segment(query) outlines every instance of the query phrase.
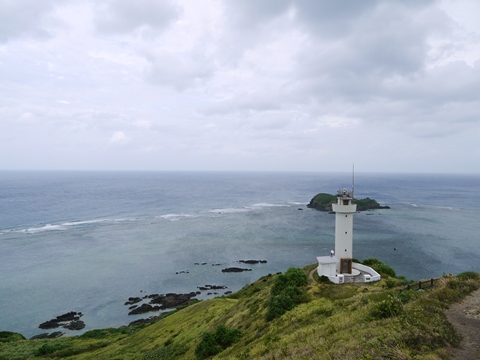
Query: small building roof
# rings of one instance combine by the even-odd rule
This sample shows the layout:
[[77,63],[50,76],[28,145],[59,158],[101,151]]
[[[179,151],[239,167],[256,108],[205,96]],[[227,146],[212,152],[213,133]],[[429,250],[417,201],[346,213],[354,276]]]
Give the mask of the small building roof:
[[336,263],[338,262],[338,258],[335,256],[321,256],[317,258],[318,263],[326,264],[331,263]]

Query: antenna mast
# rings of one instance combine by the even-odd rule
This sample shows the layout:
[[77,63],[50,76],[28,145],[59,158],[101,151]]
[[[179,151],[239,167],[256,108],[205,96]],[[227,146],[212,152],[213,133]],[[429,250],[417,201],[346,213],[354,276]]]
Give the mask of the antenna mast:
[[354,198],[354,164],[352,164],[352,198]]

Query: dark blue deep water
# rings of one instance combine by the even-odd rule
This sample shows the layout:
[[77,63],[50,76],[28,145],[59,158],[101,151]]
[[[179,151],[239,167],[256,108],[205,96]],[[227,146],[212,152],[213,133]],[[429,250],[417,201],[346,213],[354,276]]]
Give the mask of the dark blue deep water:
[[[334,216],[306,208],[306,204],[319,192],[335,193],[337,189],[351,186],[351,175],[346,173],[116,172],[0,172],[0,330],[15,331],[30,336],[44,332],[37,325],[68,311],[82,312],[86,329],[124,325],[134,320],[154,315],[130,316],[124,302],[130,297],[154,293],[191,292],[206,284],[223,285],[234,291],[266,274],[315,263],[316,256],[327,255],[334,246]],[[480,270],[480,175],[359,174],[355,178],[356,198],[371,197],[392,209],[357,213],[354,222],[354,257],[361,260],[367,257],[379,258],[410,279],[430,278],[445,274]],[[252,272],[222,273],[221,268],[239,265],[239,259],[266,259],[268,264],[250,265]],[[200,299],[213,297],[203,292]]]

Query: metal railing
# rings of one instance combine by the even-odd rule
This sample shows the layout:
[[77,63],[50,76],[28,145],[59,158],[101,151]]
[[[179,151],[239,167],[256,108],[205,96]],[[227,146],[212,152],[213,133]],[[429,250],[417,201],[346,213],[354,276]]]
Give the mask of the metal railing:
[[436,280],[437,281],[441,278],[431,278],[430,280],[418,281],[420,282],[416,283],[409,284],[404,288],[400,290],[398,294],[402,293],[403,291],[410,290],[420,290],[430,288],[434,286]]

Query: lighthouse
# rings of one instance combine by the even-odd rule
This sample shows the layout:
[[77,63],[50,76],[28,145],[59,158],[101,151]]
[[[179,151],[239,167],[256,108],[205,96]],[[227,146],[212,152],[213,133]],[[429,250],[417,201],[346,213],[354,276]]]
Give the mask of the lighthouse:
[[336,272],[339,274],[352,274],[353,241],[353,214],[356,214],[357,204],[352,203],[353,197],[353,189],[351,193],[345,189],[337,191],[337,203],[332,205],[332,209],[335,214],[335,254],[338,260],[336,266]]
[[320,277],[325,276],[332,282],[338,284],[357,282],[368,282],[380,280],[380,275],[372,268],[362,264],[353,262],[353,216],[357,210],[357,205],[353,203],[354,197],[354,187],[352,182],[352,190],[342,189],[337,192],[337,202],[332,204],[332,210],[335,214],[335,251],[331,251],[329,256],[321,256],[317,257],[318,264],[317,273]]

